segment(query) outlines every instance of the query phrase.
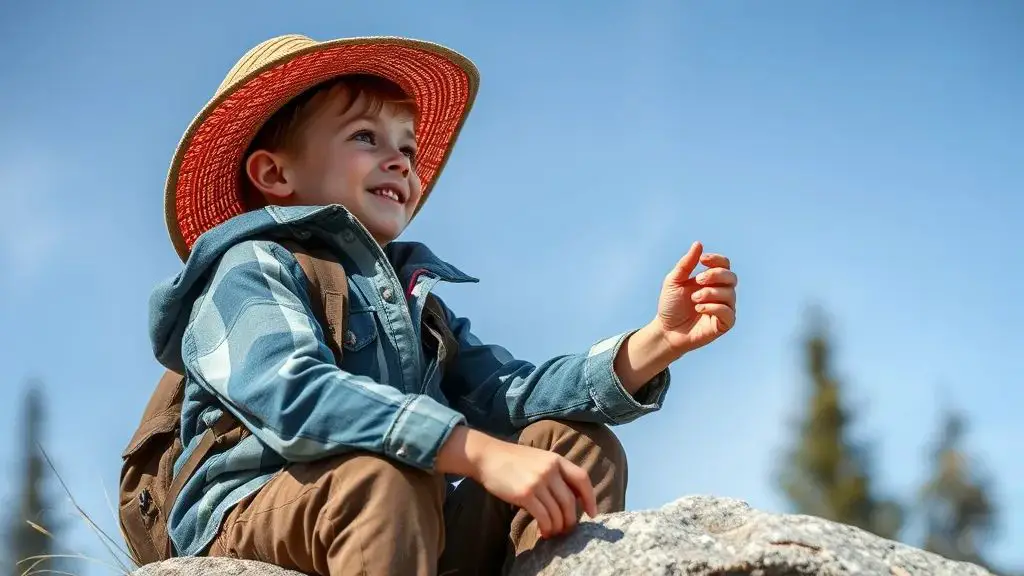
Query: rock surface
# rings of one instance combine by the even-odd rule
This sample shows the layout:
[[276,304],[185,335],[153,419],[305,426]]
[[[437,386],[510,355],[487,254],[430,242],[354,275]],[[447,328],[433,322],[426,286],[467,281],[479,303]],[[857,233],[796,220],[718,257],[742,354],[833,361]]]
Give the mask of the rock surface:
[[[758,576],[834,576],[859,575],[899,576],[992,576],[990,572],[970,564],[954,562],[915,548],[886,540],[859,529],[809,516],[771,514],[755,510],[739,500],[692,495],[655,510],[614,514],[583,523],[571,536],[544,542],[518,559],[511,576],[615,575]],[[302,576],[294,572],[255,562],[214,558],[182,558],[143,567],[134,576]]]
[[306,576],[300,573],[268,564],[252,561],[218,557],[183,557],[146,565],[133,572],[133,576]]
[[771,514],[754,510],[742,501],[704,496],[693,496],[680,499],[657,510],[621,513],[600,518],[600,522],[582,524],[574,533],[557,541],[544,542],[518,559],[513,576],[559,576],[573,574],[604,576],[628,574],[706,576],[840,576],[853,575],[910,576],[991,576],[990,572],[973,565],[950,561],[937,555],[881,538],[863,530],[809,516]]

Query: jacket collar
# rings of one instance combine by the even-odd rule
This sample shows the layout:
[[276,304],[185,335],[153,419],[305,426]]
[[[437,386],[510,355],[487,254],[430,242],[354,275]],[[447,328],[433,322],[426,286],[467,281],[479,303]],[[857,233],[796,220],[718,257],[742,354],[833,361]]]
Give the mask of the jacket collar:
[[[231,246],[242,240],[255,237],[285,234],[301,241],[315,235],[329,240],[345,233],[361,235],[368,243],[372,242],[371,235],[352,213],[342,206],[334,204],[325,206],[272,206],[238,215],[202,235],[195,244],[185,267],[205,269]],[[450,263],[441,259],[422,242],[394,241],[384,247],[383,252],[401,280],[405,282],[418,271],[424,270],[443,281],[457,283],[478,282],[477,278],[470,276]]]

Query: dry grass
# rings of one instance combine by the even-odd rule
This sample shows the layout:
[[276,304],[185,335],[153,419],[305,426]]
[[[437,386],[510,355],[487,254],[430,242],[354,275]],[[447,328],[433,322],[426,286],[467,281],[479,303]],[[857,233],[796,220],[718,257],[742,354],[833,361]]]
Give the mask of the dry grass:
[[[58,574],[72,576],[80,576],[71,572],[42,568],[41,565],[48,560],[67,559],[76,559],[96,563],[124,576],[130,576],[138,567],[124,548],[113,538],[99,527],[97,523],[88,515],[75,499],[63,478],[44,449],[39,445],[40,451],[62,487],[78,516],[97,536],[111,557],[109,561],[91,557],[73,550],[62,553],[33,556],[19,560],[17,566],[27,565],[20,576],[32,576],[38,574]],[[52,539],[60,546],[59,540],[47,529],[33,522],[25,520],[33,529]],[[104,494],[115,522],[118,518],[104,486]]]

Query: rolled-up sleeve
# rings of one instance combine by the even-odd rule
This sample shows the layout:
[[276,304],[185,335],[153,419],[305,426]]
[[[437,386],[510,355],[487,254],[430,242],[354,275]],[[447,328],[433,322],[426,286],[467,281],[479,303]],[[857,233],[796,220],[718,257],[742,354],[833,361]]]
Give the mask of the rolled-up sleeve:
[[484,343],[473,333],[469,319],[456,315],[445,305],[448,321],[459,343],[458,352],[445,377],[446,394],[474,427],[500,434],[510,434],[540,419],[558,419],[595,422],[613,425],[627,423],[660,409],[670,384],[670,374],[667,368],[642,387],[636,396],[631,395],[622,385],[614,370],[614,357],[632,331],[600,341],[584,352],[556,356],[538,364],[515,358],[505,347]]
[[587,387],[596,406],[606,417],[609,423],[618,424],[630,422],[642,415],[660,409],[668,389],[671,374],[667,368],[641,387],[635,396],[630,394],[622,385],[620,380],[614,370],[614,360],[624,342],[634,331],[630,331],[604,340],[591,347],[584,362],[584,374]]

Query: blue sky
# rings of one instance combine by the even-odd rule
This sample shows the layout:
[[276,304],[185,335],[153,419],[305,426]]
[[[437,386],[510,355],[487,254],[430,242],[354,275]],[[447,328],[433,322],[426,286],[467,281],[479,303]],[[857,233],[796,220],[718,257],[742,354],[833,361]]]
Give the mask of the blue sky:
[[[992,475],[1003,517],[991,557],[1001,563],[1024,566],[1024,476],[1024,394],[1015,355],[1024,347],[1024,308],[1017,292],[1024,275],[1024,143],[1024,6],[1012,0],[978,3],[913,0],[875,5],[852,0],[768,2],[607,1],[423,2],[145,2],[7,3],[0,9],[0,50],[7,54],[0,98],[0,191],[6,221],[0,231],[0,362],[6,369],[1,408],[0,498],[12,495],[19,386],[31,375],[46,381],[50,422],[46,443],[80,502],[109,532],[117,530],[102,491],[116,492],[119,456],[161,371],[150,352],[146,329],[148,292],[179,265],[163,227],[161,194],[167,166],[181,133],[239,56],[267,36],[298,32],[320,39],[358,35],[408,35],[448,44],[475,60],[482,72],[481,93],[461,140],[427,207],[407,232],[483,282],[442,292],[459,313],[471,316],[481,336],[536,362],[644,323],[653,315],[661,279],[694,239],[731,258],[740,277],[738,325],[724,339],[673,364],[674,386],[663,411],[619,429],[631,459],[629,508],[655,507],[692,492],[738,497],[769,510],[786,510],[772,476],[801,405],[803,386],[799,343],[806,305],[819,302],[834,320],[837,369],[859,414],[857,433],[873,445],[882,490],[911,498],[926,473],[926,456],[944,401],[963,410],[971,421],[968,446]],[[104,558],[95,537],[81,526],[69,533],[69,546]]]

